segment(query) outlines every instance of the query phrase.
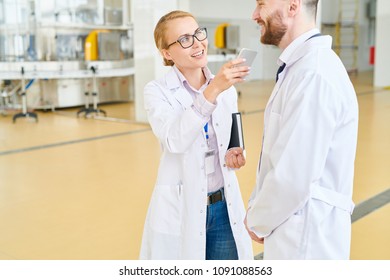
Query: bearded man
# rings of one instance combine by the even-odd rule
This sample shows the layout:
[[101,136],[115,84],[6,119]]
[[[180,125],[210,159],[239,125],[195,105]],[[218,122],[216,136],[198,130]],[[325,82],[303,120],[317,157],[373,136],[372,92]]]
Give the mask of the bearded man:
[[261,26],[261,43],[278,46],[282,51],[277,63],[280,67],[276,77],[276,83],[265,110],[262,152],[259,160],[256,184],[249,202],[245,223],[248,231],[253,240],[264,244],[264,259],[349,259],[351,236],[351,216],[354,206],[352,199],[355,154],[357,143],[358,121],[358,105],[355,91],[343,64],[331,48],[332,40],[331,36],[322,36],[316,26],[316,17],[318,0],[258,0],[252,18]]

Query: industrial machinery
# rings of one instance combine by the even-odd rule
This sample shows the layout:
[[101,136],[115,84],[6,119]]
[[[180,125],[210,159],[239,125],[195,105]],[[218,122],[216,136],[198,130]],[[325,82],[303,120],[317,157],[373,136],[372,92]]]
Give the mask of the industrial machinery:
[[[46,108],[58,108],[85,105],[85,93],[91,85],[94,78],[99,91],[99,102],[131,101],[133,97],[133,31],[129,16],[130,11],[129,0],[74,0],[70,1],[42,0],[0,0],[0,91],[3,97],[0,106],[8,106],[15,101],[15,108],[21,108],[23,95],[29,108],[37,109]],[[20,86],[23,79],[27,85],[34,79],[29,88]],[[99,70],[95,73],[90,70],[92,63],[94,68]]]

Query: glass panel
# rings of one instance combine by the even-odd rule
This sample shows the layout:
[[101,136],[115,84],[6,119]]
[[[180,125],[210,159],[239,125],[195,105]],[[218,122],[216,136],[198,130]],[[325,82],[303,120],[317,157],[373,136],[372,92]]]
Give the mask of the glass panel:
[[122,0],[104,0],[104,23],[107,25],[122,25],[123,19],[122,4]]
[[104,21],[103,20],[103,0],[41,0],[40,8],[42,20],[44,22],[52,22],[68,24],[71,23],[78,23],[92,25],[102,25]]
[[74,0],[74,6],[76,18],[76,22],[81,23],[93,25],[99,25],[103,24],[102,11],[103,8],[101,7],[100,0]]
[[[4,61],[67,60],[83,60],[85,53],[85,39],[93,31],[107,28],[113,30],[109,32],[118,32],[119,38],[115,48],[115,56],[124,59],[132,57],[133,47],[132,31],[128,29],[114,30],[118,27],[122,27],[124,21],[128,21],[128,15],[123,13],[123,9],[129,10],[130,0],[0,0],[0,61]],[[106,41],[105,35],[101,35],[101,45]]]
[[43,22],[55,22],[56,7],[55,3],[56,4],[54,0],[37,0],[37,10],[39,11],[40,15],[40,20]]
[[[33,57],[28,57],[29,52],[27,52],[30,43],[34,43],[34,39],[30,40],[31,36],[33,36],[33,32],[29,28],[31,24],[35,26],[34,12],[30,8],[30,1],[26,0],[2,0],[0,3],[0,61],[19,61],[27,59],[33,59]],[[35,48],[33,44],[31,48]],[[29,53],[33,55],[33,51]]]
[[3,0],[0,0],[0,25],[4,23],[5,20],[4,15],[4,5]]

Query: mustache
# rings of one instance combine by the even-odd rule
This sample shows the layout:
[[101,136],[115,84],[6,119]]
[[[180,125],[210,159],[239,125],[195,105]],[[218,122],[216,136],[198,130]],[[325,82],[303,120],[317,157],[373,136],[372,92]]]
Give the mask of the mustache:
[[259,19],[255,21],[257,22],[257,24],[265,25],[265,21],[264,21],[260,19]]

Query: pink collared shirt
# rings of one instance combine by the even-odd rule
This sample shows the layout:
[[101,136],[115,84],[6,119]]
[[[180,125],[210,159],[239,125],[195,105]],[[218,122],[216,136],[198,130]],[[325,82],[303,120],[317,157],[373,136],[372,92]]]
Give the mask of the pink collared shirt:
[[193,100],[192,108],[200,117],[204,119],[206,125],[208,121],[209,146],[209,150],[210,149],[215,151],[214,162],[215,172],[208,175],[208,192],[213,192],[218,190],[224,186],[224,182],[221,168],[219,159],[218,146],[217,140],[214,129],[212,123],[212,114],[215,109],[217,105],[210,102],[204,97],[203,93],[206,88],[213,78],[213,76],[210,71],[207,67],[203,68],[203,72],[207,81],[203,84],[199,90],[197,90],[191,86],[183,75],[176,66],[172,66],[178,76],[181,82],[185,88],[191,96]]

